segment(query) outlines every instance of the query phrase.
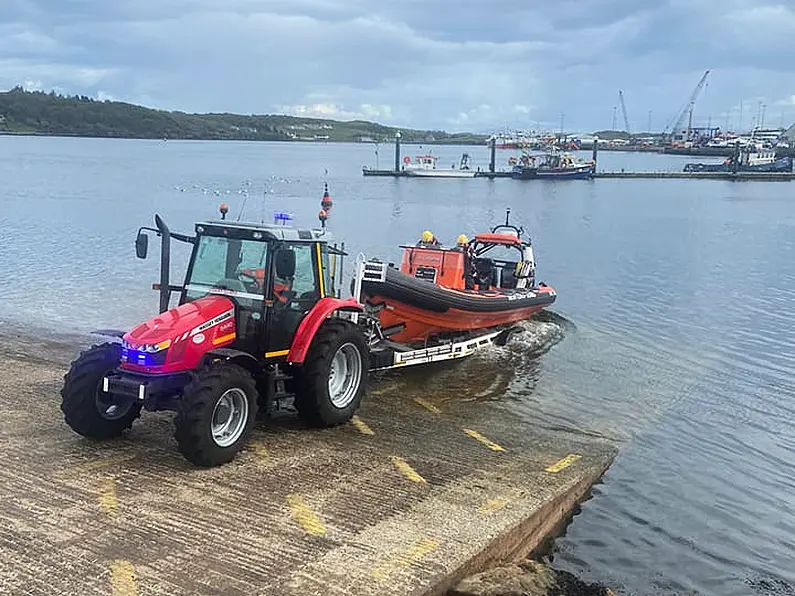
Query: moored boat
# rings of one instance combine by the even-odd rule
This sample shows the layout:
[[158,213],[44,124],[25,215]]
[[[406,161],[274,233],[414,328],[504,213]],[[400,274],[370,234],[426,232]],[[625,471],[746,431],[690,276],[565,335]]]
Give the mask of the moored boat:
[[434,337],[455,332],[506,328],[533,315],[553,303],[556,298],[555,289],[543,283],[535,284],[535,263],[531,241],[522,238],[523,230],[509,224],[506,216],[506,223],[494,228],[488,233],[478,234],[471,241],[461,237],[454,247],[446,248],[433,241],[422,241],[414,246],[403,246],[403,258],[399,269],[384,263],[368,263],[372,272],[362,283],[362,295],[366,303],[377,315],[385,335],[397,342],[425,342]]
[[683,172],[725,172],[729,173],[744,172],[793,172],[793,159],[789,156],[777,158],[775,150],[742,149],[738,147],[732,155],[721,163],[689,163],[684,166]]
[[567,152],[552,152],[538,155],[532,155],[525,153],[512,168],[512,178],[517,179],[589,179],[595,174],[595,163],[591,161],[584,161]]
[[463,153],[458,169],[454,165],[450,168],[441,168],[437,167],[438,157],[430,154],[416,156],[413,160],[407,156],[404,159],[404,171],[406,175],[418,177],[455,178],[474,178],[476,174],[475,170],[471,169],[469,163],[469,154]]

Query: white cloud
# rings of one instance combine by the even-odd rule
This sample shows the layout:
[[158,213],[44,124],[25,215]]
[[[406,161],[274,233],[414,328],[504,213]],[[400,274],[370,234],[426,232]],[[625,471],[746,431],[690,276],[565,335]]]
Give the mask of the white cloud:
[[355,109],[348,109],[344,106],[330,103],[315,103],[310,105],[301,104],[276,106],[276,111],[289,115],[310,118],[323,118],[339,120],[378,120],[384,122],[392,120],[392,108],[387,105],[380,105],[362,104]]

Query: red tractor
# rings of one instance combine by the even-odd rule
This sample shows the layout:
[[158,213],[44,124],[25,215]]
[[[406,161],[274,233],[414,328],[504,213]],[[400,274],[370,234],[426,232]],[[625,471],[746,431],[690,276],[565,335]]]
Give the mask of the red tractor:
[[[135,245],[138,258],[146,258],[150,231],[161,237],[160,283],[153,286],[160,292],[160,314],[128,331],[104,331],[117,339],[83,351],[65,376],[61,407],[68,425],[77,433],[93,439],[111,439],[130,427],[143,411],[175,410],[175,437],[182,455],[198,466],[216,466],[232,460],[248,438],[258,411],[267,412],[283,397],[294,396],[294,406],[302,417],[317,426],[333,426],[348,421],[357,409],[365,391],[371,355],[366,323],[356,315],[363,310],[357,299],[340,299],[335,290],[336,264],[342,272],[342,251],[331,245],[331,235],[324,229],[302,229],[276,223],[272,225],[228,222],[224,219],[196,224],[194,236],[172,233],[161,218],[155,215],[156,228],[140,227]],[[183,285],[171,285],[169,280],[171,240],[193,245]],[[179,293],[179,305],[169,309],[171,295]]]

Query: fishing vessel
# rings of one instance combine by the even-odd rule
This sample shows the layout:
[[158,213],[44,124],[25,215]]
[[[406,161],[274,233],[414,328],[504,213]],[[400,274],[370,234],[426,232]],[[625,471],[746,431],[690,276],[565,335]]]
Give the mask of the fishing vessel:
[[567,152],[549,152],[537,155],[525,153],[517,160],[509,161],[512,166],[512,178],[517,179],[589,179],[595,174],[595,162],[582,160]]
[[432,337],[455,332],[508,328],[552,304],[556,298],[556,291],[545,283],[535,283],[535,263],[531,241],[522,237],[524,229],[509,224],[506,214],[506,223],[474,237],[471,241],[461,237],[454,247],[445,248],[430,236],[415,245],[404,245],[402,261],[399,268],[383,263],[367,263],[380,269],[378,275],[372,275],[362,282],[361,291],[364,302],[378,318],[384,335],[396,342],[422,342]]
[[464,153],[457,169],[454,163],[451,168],[441,168],[437,166],[438,157],[430,154],[415,156],[413,160],[408,156],[404,157],[404,171],[406,175],[418,177],[451,178],[474,178],[477,172],[471,169],[470,164],[470,156]]
[[783,172],[791,172],[793,168],[793,158],[789,156],[777,158],[775,150],[742,149],[738,148],[733,155],[727,158],[721,163],[689,163],[684,166],[684,172]]

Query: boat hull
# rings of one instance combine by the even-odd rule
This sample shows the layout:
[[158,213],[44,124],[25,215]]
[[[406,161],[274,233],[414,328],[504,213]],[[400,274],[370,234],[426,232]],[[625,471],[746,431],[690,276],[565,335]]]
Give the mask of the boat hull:
[[595,172],[594,166],[589,164],[579,166],[559,168],[552,168],[520,166],[513,167],[512,176],[515,179],[525,180],[532,179],[587,179],[592,178]]
[[445,333],[504,327],[529,318],[555,301],[557,295],[552,287],[545,286],[516,290],[455,290],[404,274],[397,270],[389,268],[385,280],[380,282],[365,282],[362,287],[365,300],[370,306],[377,309],[381,327],[386,331],[392,331],[390,339],[406,343],[426,340],[434,336]]
[[476,171],[466,170],[444,169],[412,169],[406,168],[405,173],[407,176],[433,178],[474,178],[476,174]]
[[537,178],[542,179],[589,179],[593,177],[595,168],[591,164],[564,168],[539,168],[537,174]]

